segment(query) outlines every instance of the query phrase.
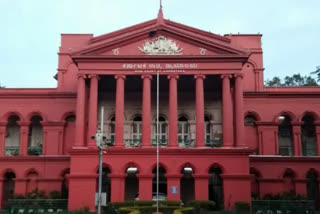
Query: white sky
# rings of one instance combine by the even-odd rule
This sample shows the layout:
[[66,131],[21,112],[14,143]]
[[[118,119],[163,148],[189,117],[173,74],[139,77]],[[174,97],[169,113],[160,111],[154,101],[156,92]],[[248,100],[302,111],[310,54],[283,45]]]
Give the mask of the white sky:
[[[57,55],[61,33],[92,33],[96,36],[156,18],[159,7],[159,0],[12,0],[0,0],[0,7],[0,51],[0,85],[8,87],[56,87],[56,81],[52,77],[56,74],[58,59]],[[253,0],[169,0],[163,0],[164,18],[197,28],[219,34],[236,33],[259,33],[264,34],[262,38],[264,55],[265,79],[276,75],[282,77],[296,73],[306,75],[315,70],[316,65],[320,65],[320,0],[268,0],[263,1]]]

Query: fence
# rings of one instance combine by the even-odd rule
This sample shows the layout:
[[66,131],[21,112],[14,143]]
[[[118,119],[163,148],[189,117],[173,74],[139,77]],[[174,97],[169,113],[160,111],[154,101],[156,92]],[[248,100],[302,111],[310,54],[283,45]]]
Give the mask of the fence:
[[68,206],[68,200],[66,199],[10,199],[8,205],[6,209],[7,213],[15,214],[17,213],[22,214],[43,213],[48,213],[61,212],[67,210]]
[[252,213],[255,214],[315,214],[320,212],[315,211],[314,201],[310,200],[253,200],[252,203]]

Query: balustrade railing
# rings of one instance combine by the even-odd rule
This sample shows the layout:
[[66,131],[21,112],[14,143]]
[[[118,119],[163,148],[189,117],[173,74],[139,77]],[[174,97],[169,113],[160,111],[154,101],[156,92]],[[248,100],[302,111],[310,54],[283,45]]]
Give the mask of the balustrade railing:
[[223,143],[221,138],[214,138],[212,139],[205,139],[205,145],[208,147],[221,147]]
[[28,149],[28,155],[37,155],[35,156],[40,155],[42,154],[42,144],[39,144],[35,146],[29,146]]
[[252,203],[252,213],[255,214],[308,214],[314,214],[316,213],[314,203],[315,205],[314,201],[310,200],[253,200]]
[[141,143],[141,139],[125,139],[124,142],[126,147],[139,147]]
[[66,211],[68,206],[68,200],[66,199],[9,199],[9,201],[7,205],[6,204],[6,209],[10,214],[14,214],[19,213],[19,214],[24,213],[56,213]]
[[19,146],[6,146],[5,149],[5,155],[8,156],[18,156],[19,154]]
[[[167,146],[168,144],[168,139],[163,139],[165,138],[161,139],[158,139],[159,145],[162,146]],[[152,146],[156,146],[157,144],[157,139],[152,139],[151,142]]]
[[194,147],[195,141],[195,139],[189,139],[185,138],[187,139],[180,139],[182,138],[178,139],[178,143],[180,147],[182,147],[189,148]]

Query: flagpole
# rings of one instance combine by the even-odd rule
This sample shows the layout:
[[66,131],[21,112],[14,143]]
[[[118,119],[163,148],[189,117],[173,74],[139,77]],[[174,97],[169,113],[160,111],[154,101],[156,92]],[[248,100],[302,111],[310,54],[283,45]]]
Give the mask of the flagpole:
[[156,199],[157,207],[157,213],[159,213],[159,70],[157,70],[157,91],[156,110],[156,140],[157,144],[156,153],[156,172],[157,180],[156,185],[157,193],[157,201]]

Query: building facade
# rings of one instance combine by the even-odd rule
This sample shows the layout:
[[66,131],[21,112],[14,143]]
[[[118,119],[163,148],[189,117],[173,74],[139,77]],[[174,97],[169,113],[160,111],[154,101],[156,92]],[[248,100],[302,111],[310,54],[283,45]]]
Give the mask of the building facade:
[[[111,202],[129,200],[151,200],[155,191],[156,151],[155,146],[159,138],[160,150],[160,192],[167,195],[168,200],[215,200],[220,208],[233,209],[235,201],[251,201],[252,196],[261,198],[267,193],[290,192],[306,195],[319,201],[320,131],[320,87],[264,87],[261,41],[261,34],[230,34],[222,36],[200,30],[178,23],[164,19],[161,9],[156,19],[103,35],[95,37],[91,34],[62,34],[58,59],[57,89],[0,89],[0,174],[0,203],[3,208],[14,194],[25,194],[37,188],[46,192],[68,190],[68,207],[72,210],[88,206],[91,210],[95,210],[95,194],[97,190],[98,152],[93,136],[103,121],[106,140],[111,146],[105,149],[103,160],[103,191]],[[159,74],[159,118],[156,114],[157,74]],[[157,119],[159,123],[159,131],[155,132]],[[99,117],[104,106],[104,118]]]

